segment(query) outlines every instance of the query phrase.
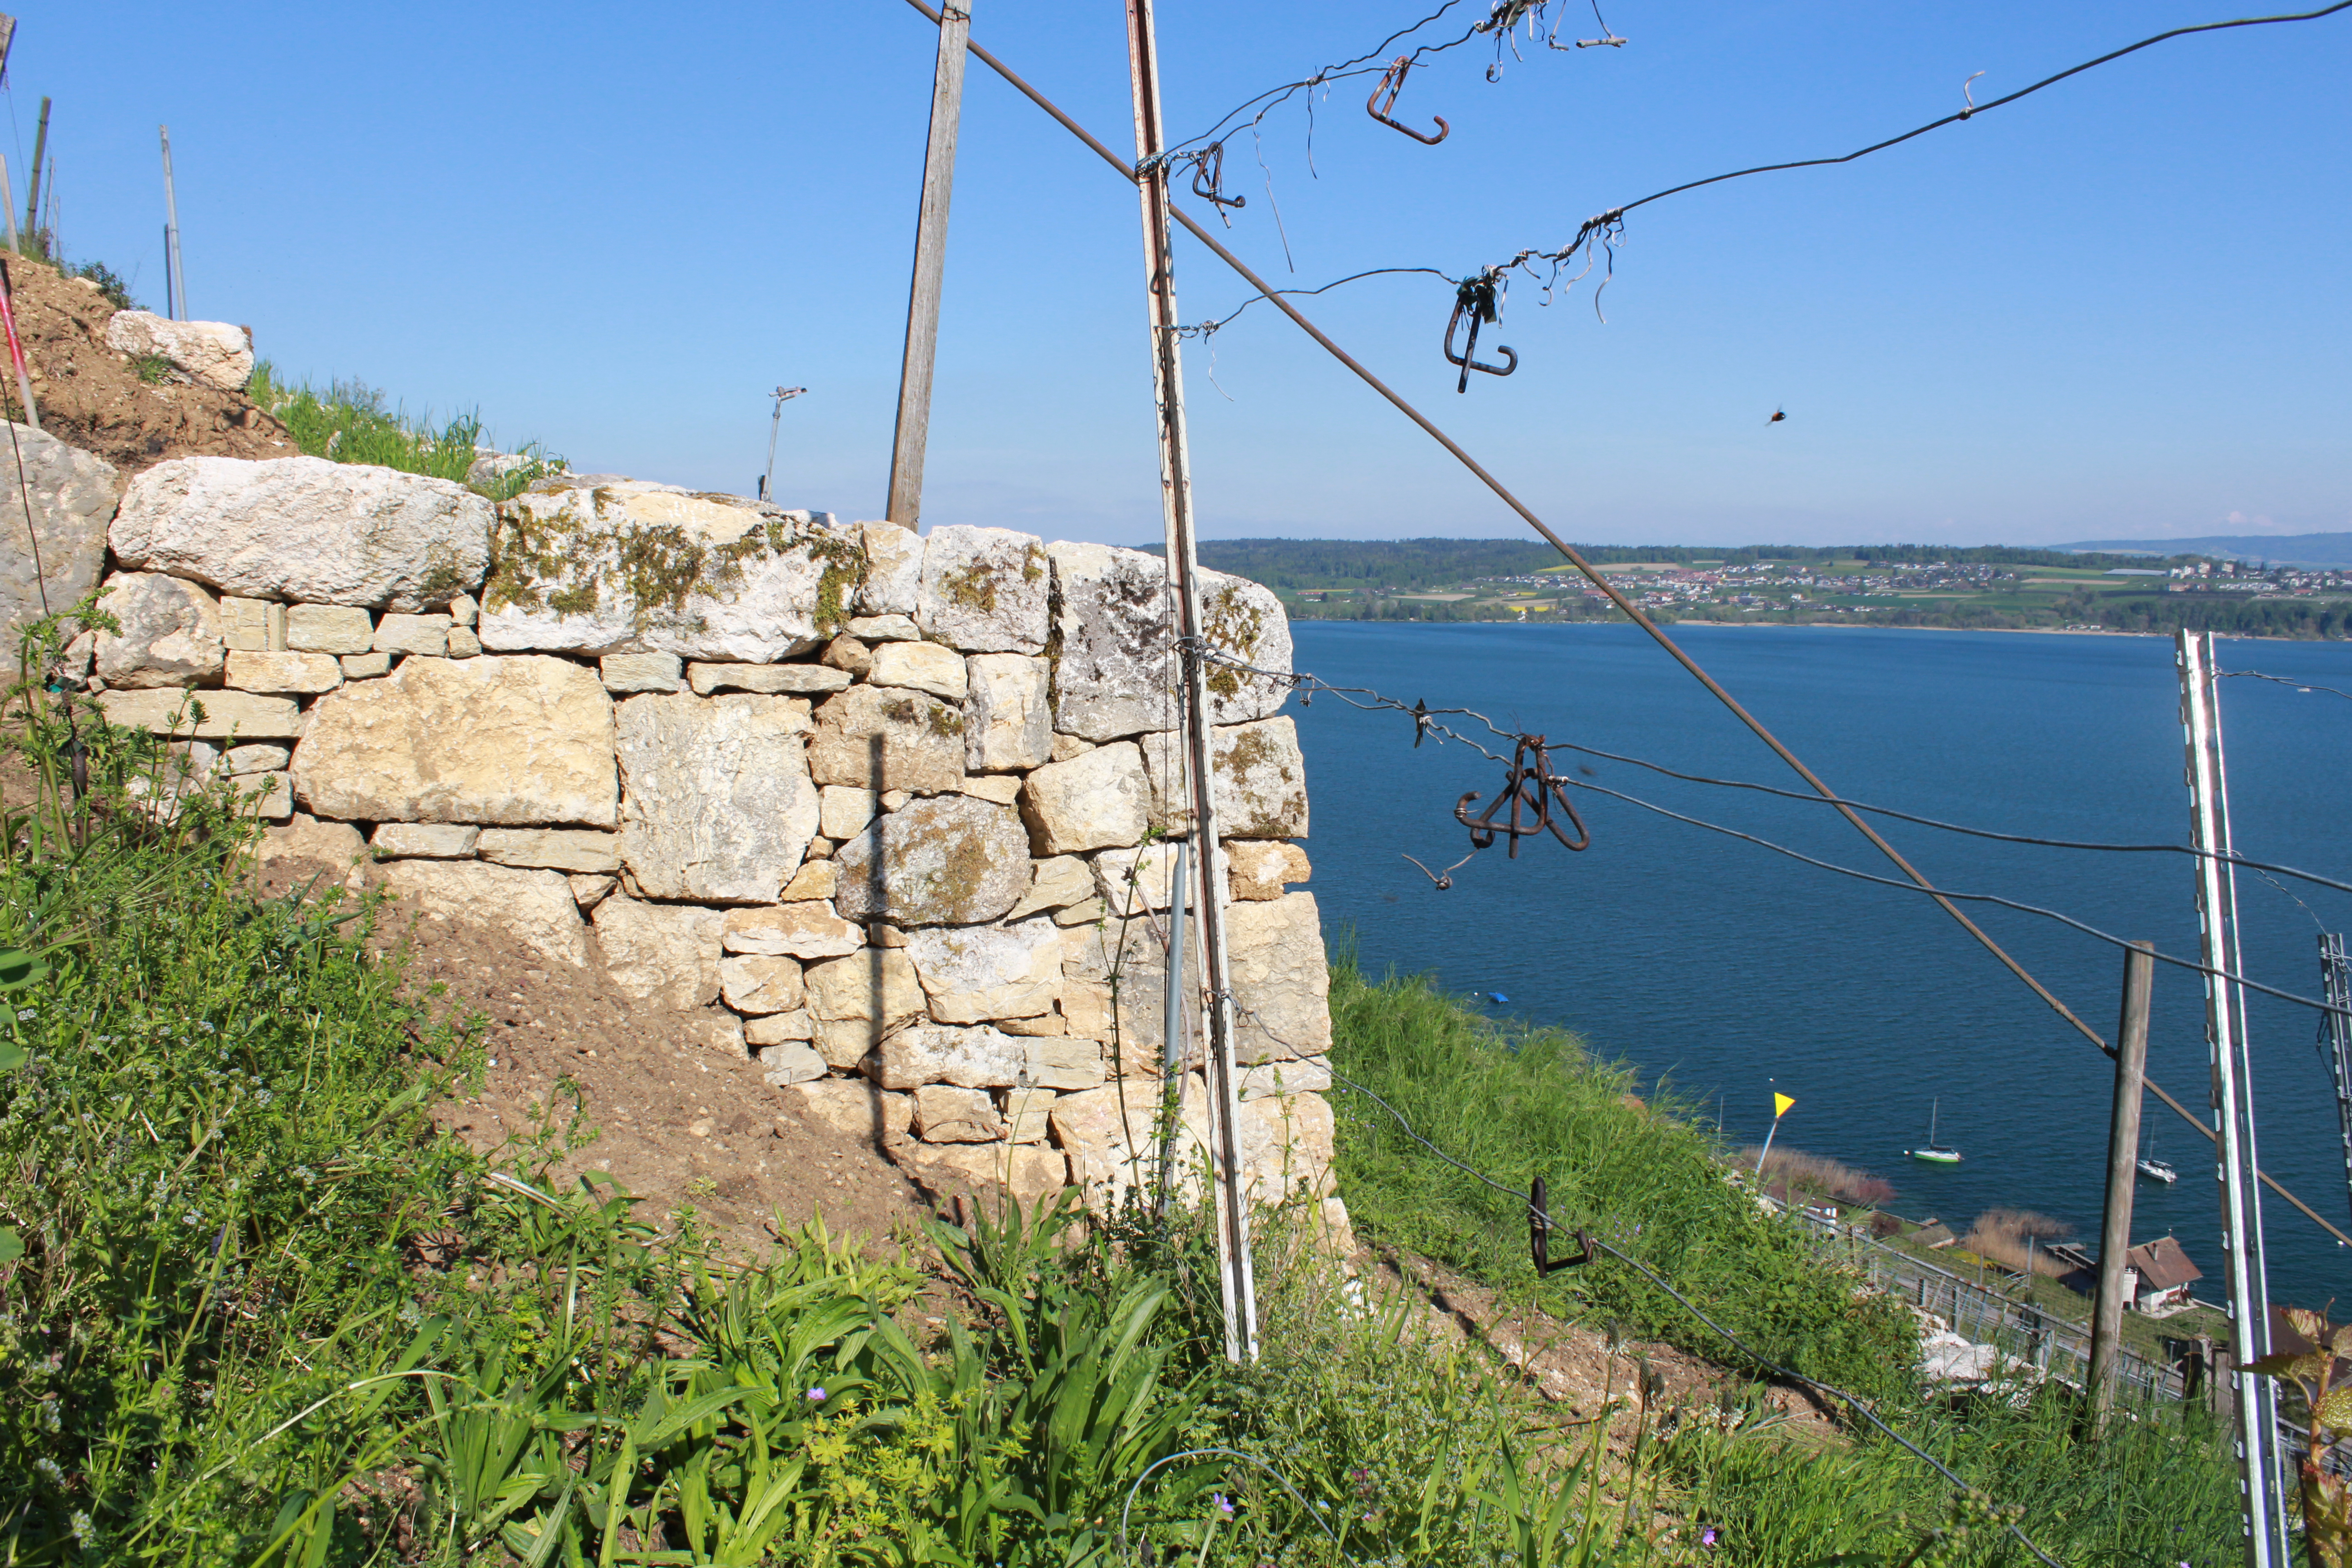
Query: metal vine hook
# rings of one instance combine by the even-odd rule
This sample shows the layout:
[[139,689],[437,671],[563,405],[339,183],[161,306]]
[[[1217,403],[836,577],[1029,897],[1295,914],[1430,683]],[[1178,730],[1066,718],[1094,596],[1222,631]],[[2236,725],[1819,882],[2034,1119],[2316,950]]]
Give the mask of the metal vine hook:
[[1572,1232],[1580,1248],[1576,1256],[1554,1259],[1549,1255],[1553,1222],[1549,1211],[1548,1184],[1543,1176],[1538,1174],[1532,1182],[1528,1200],[1530,1260],[1538,1278],[1564,1268],[1580,1266],[1592,1260],[1596,1252],[1589,1234],[1580,1228]]
[[1413,63],[1410,56],[1400,56],[1390,64],[1367,100],[1367,110],[1371,118],[1424,144],[1436,145],[1450,133],[1450,124],[1441,116],[1432,116],[1438,130],[1436,135],[1426,135],[1389,117],[1406,77]]
[[1210,203],[1223,217],[1223,208],[1243,208],[1246,204],[1245,197],[1238,195],[1227,198],[1221,194],[1223,145],[1221,141],[1199,152],[1189,155],[1193,166],[1192,187],[1194,194]]
[[[1475,353],[1480,324],[1498,320],[1500,291],[1495,268],[1489,268],[1476,278],[1458,282],[1456,301],[1445,332],[1444,350],[1447,362],[1463,368],[1457,384],[1457,393],[1466,392],[1468,372],[1475,370],[1499,376],[1514,374],[1517,363],[1516,352],[1507,345],[1495,345],[1507,361],[1501,367],[1475,362]],[[1471,322],[1464,352],[1458,356],[1454,350],[1454,331],[1466,312]]]
[[1966,106],[1958,117],[1963,121],[1972,116],[1976,110],[1969,84],[1988,72],[1980,70],[1964,80],[1963,89]]
[[[1510,769],[1501,791],[1484,812],[1473,817],[1468,807],[1482,797],[1477,791],[1464,794],[1454,814],[1470,831],[1474,850],[1490,847],[1499,835],[1509,837],[1508,858],[1516,858],[1518,840],[1548,831],[1571,852],[1590,847],[1590,833],[1563,791],[1564,781],[1551,772],[1544,736],[1521,734],[1518,738]],[[1575,828],[1577,837],[1572,840],[1551,816],[1555,804]],[[1509,817],[1501,823],[1495,819],[1507,803]]]

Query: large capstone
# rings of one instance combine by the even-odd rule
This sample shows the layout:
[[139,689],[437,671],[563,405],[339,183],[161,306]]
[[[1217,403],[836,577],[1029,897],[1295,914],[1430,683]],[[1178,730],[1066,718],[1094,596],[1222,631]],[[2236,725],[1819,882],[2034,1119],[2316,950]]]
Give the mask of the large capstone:
[[488,563],[493,512],[488,501],[452,481],[381,468],[305,457],[258,460],[202,456],[163,461],[132,480],[109,535],[122,565],[192,578],[229,595],[416,612],[443,607],[480,583]]
[[96,673],[111,688],[135,689],[219,684],[225,668],[225,649],[221,615],[216,598],[197,584],[161,574],[121,573],[108,579],[98,606],[116,618],[119,632],[99,631],[96,637]]
[[623,782],[622,854],[643,891],[651,898],[765,904],[777,900],[818,828],[819,801],[803,752],[809,711],[804,700],[745,694],[704,699],[680,694],[633,696],[619,705],[616,715],[617,756]]
[[492,567],[482,597],[478,636],[487,649],[538,649],[600,655],[664,651],[698,659],[764,664],[815,648],[851,614],[864,563],[859,531],[824,513],[789,511],[762,501],[613,477],[564,476],[537,482],[500,508]]
[[[13,425],[11,465],[20,453],[26,484],[0,486],[0,662],[14,669],[20,627],[47,613],[66,613],[98,583],[105,563],[108,525],[115,514],[118,472],[101,459],[27,426]],[[28,535],[24,491],[30,491],[34,528]],[[37,538],[38,552],[27,547]]]
[[[1062,732],[1097,742],[1177,727],[1174,599],[1161,559],[1143,552],[1097,544],[1057,542],[1047,546],[1060,589],[1056,625],[1060,642],[1055,681],[1055,727]],[[1201,575],[1204,639],[1214,652],[1241,664],[1288,674],[1293,652],[1286,614],[1273,592],[1244,579],[1204,570]],[[1213,660],[1205,673],[1212,722],[1226,725],[1278,712],[1290,689],[1286,678],[1255,675]]]
[[610,827],[618,822],[613,707],[593,669],[562,659],[541,657],[478,658],[463,661],[411,656],[386,678],[350,682],[316,700],[292,764],[300,798],[316,815],[346,820],[453,822],[506,826],[572,824]]
[[1009,530],[958,525],[934,529],[926,540],[915,619],[926,637],[963,652],[1043,653],[1048,638],[1052,566],[1044,546],[1035,538]]
[[815,712],[815,731],[809,743],[809,765],[816,784],[873,791],[935,792],[954,789],[962,779],[965,755],[964,718],[959,707],[913,689],[860,685],[831,697]]
[[233,323],[174,320],[142,310],[124,310],[108,318],[106,344],[118,353],[136,358],[162,357],[199,384],[230,392],[244,387],[255,370],[256,357],[247,329]]
[[979,924],[1003,916],[1027,891],[1031,871],[1028,837],[1013,810],[963,794],[914,801],[877,819],[836,852],[836,907],[844,918],[858,921],[882,920],[902,926]]

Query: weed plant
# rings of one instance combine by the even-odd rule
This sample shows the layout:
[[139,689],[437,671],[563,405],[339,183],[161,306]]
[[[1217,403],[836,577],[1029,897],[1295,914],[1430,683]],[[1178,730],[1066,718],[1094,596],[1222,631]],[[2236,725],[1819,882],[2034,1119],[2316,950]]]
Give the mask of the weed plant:
[[325,388],[281,384],[268,361],[257,364],[246,390],[255,403],[285,424],[304,455],[379,466],[469,484],[494,501],[509,499],[537,479],[565,471],[565,462],[535,443],[525,445],[513,464],[474,481],[472,477],[485,427],[478,411],[457,415],[436,426],[429,417],[413,417],[386,404],[384,393],[353,380],[334,380]]

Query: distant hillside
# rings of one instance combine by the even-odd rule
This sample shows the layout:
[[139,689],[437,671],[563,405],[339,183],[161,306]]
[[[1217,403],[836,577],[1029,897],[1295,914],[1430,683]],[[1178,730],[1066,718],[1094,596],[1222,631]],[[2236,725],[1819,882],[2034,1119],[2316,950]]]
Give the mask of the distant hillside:
[[2352,532],[2322,532],[2298,535],[2208,536],[2184,539],[2087,542],[2056,547],[2068,552],[2145,552],[2169,554],[2197,554],[2320,568],[2352,567]]
[[[1284,593],[1303,589],[1410,589],[1528,574],[1564,564],[1557,551],[1537,540],[1420,538],[1404,540],[1256,539],[1202,540],[1198,546],[1202,565],[1253,580]],[[1743,564],[1757,562],[1814,563],[1841,560],[1888,564],[1938,563],[2079,567],[2079,548],[1969,547],[1927,544],[1716,547],[1580,544],[1577,547],[1596,565],[1643,562]],[[2117,556],[2107,565],[2161,566],[2162,557]]]

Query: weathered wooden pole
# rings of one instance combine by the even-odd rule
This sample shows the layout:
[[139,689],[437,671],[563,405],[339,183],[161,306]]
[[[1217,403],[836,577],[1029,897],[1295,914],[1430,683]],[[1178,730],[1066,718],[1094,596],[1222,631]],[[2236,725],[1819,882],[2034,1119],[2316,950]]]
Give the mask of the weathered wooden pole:
[[39,207],[41,175],[52,100],[45,95],[41,102],[30,175],[30,189],[24,229],[38,241],[39,230]]
[[2113,1408],[2118,1361],[2126,1256],[2131,1230],[2153,971],[2152,943],[2136,942],[2126,951],[2098,1275],[2091,1342],[2089,1375],[2097,1424],[2103,1428]]
[[947,235],[971,16],[968,0],[949,0],[942,5],[930,117],[886,515],[889,521],[912,531],[919,525]]

